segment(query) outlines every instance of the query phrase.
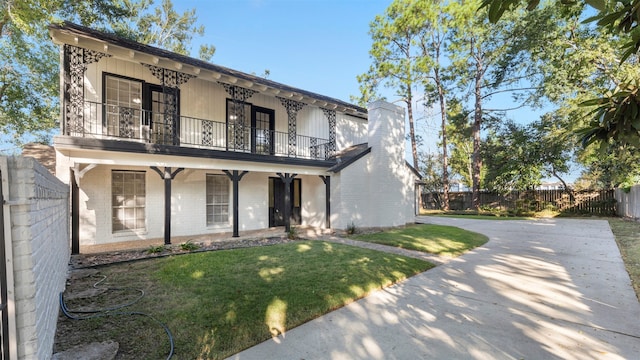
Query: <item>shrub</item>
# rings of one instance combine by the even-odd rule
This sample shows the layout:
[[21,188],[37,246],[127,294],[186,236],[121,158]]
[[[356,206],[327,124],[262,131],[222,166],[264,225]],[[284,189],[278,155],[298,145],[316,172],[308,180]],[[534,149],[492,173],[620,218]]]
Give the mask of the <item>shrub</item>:
[[346,230],[347,234],[351,235],[356,234],[357,230],[357,228],[354,222],[353,221],[347,226]]

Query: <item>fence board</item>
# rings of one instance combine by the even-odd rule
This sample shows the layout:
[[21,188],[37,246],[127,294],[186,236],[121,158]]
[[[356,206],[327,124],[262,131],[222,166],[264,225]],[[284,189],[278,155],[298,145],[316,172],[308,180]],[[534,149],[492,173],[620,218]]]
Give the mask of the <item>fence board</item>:
[[[573,196],[564,190],[535,190],[531,191],[512,191],[506,194],[501,194],[493,192],[480,192],[480,207],[508,211],[541,211],[547,209],[557,210],[561,212],[612,216],[616,214],[616,201],[614,197],[614,190],[603,190],[574,192]],[[449,196],[450,210],[465,210],[472,209],[472,192],[451,192]],[[439,209],[443,193],[423,193],[423,208],[428,209]]]

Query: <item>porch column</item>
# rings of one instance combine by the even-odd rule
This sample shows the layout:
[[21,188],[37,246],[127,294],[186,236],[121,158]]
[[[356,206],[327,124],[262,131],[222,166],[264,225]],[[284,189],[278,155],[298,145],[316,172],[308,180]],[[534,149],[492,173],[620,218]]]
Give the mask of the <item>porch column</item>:
[[196,76],[172,70],[166,69],[148,64],[141,64],[149,69],[152,74],[161,82],[162,91],[164,95],[164,124],[165,128],[163,144],[180,145],[179,126],[178,108],[179,102],[179,86],[185,83]]
[[83,119],[84,109],[84,75],[87,65],[98,61],[103,57],[111,57],[111,55],[70,45],[65,44],[63,48],[63,87],[64,104],[62,109],[63,115],[63,120],[61,125],[63,134],[81,136],[84,134],[84,123]]
[[239,237],[239,230],[238,232],[239,224],[239,183],[243,176],[249,172],[245,171],[239,172],[238,170],[234,170],[231,172],[227,170],[222,170],[229,178],[233,184],[233,233],[232,237]]
[[283,173],[277,173],[277,174],[283,182],[285,187],[284,190],[284,212],[285,228],[285,232],[288,233],[291,227],[290,223],[291,209],[291,184],[293,180],[298,174]]
[[285,108],[287,112],[288,116],[288,155],[294,157],[297,155],[297,114],[306,104],[297,101],[286,98],[281,97],[277,97]]
[[151,166],[151,169],[158,173],[164,181],[164,187],[165,191],[164,198],[164,244],[169,246],[171,243],[171,183],[177,174],[184,170],[184,168],[178,168],[172,172],[172,167],[165,167],[163,173],[159,168],[155,166]]
[[74,169],[71,169],[70,183],[71,191],[71,254],[74,255],[79,254],[80,251],[79,246],[80,239],[79,232],[79,207],[80,203],[79,198],[79,186],[77,180],[76,181],[78,175]]
[[331,207],[330,186],[330,176],[326,176],[320,175],[319,177],[322,179],[325,185],[325,202],[326,214],[325,225],[327,229],[330,229],[331,225],[330,224]]

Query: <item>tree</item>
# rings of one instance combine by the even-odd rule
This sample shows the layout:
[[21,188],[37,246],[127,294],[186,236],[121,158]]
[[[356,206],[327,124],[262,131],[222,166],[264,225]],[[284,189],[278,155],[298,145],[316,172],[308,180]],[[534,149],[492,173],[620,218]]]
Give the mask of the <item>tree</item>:
[[444,186],[443,181],[444,177],[442,173],[442,157],[440,154],[428,153],[421,153],[420,160],[422,165],[420,168],[421,173],[423,174],[422,185],[423,190],[422,193],[428,193],[433,195],[432,199],[435,203],[436,208],[446,210],[445,205],[444,198],[440,198],[439,195]]
[[38,137],[46,139],[46,133],[56,126],[58,99],[58,51],[49,38],[47,28],[48,24],[60,18],[60,14],[74,14],[74,18],[84,23],[110,21],[129,14],[129,10],[120,3],[108,2],[57,0],[6,0],[0,6],[0,124],[4,133],[12,135],[14,142],[20,144],[22,134],[31,133]]
[[[473,140],[471,127],[467,119],[471,111],[463,108],[461,103],[458,99],[453,99],[448,102],[447,116],[448,120],[447,131],[449,140],[448,144],[451,148],[449,164],[451,168],[451,173],[459,175],[464,185],[468,188],[472,188],[473,182],[473,171],[472,167],[473,161]],[[484,176],[481,172],[481,182]]]
[[381,85],[394,89],[396,93],[407,106],[409,127],[409,134],[414,167],[418,168],[418,154],[413,111],[414,89],[420,80],[424,78],[426,69],[417,60],[420,56],[418,44],[424,36],[425,28],[425,18],[423,2],[412,0],[394,0],[382,15],[378,15],[370,24],[370,33],[373,42],[370,52],[372,63],[368,72],[357,77],[361,88],[360,103],[365,103],[379,96],[376,89]]
[[446,101],[445,94],[445,76],[446,70],[442,63],[442,55],[445,49],[445,42],[447,35],[448,19],[443,9],[444,2],[438,0],[422,2],[426,21],[424,25],[426,31],[424,33],[419,44],[421,51],[421,56],[418,61],[422,63],[421,68],[427,69],[426,80],[424,82],[426,97],[426,106],[430,106],[437,102],[440,108],[441,124],[440,132],[442,155],[441,162],[442,170],[441,174],[442,178],[441,182],[443,194],[442,205],[443,210],[449,210],[449,175]]
[[[152,41],[156,45],[165,47],[169,50],[186,50],[192,38],[192,31],[201,35],[203,28],[195,26],[196,17],[193,9],[181,15],[173,11],[171,1],[164,0],[160,9],[152,10],[153,1],[143,0],[139,2],[120,1],[58,0],[6,0],[0,6],[0,124],[5,135],[12,135],[14,143],[19,145],[24,141],[23,136],[29,134],[46,141],[51,130],[55,129],[59,112],[58,107],[58,50],[49,38],[47,26],[51,23],[66,20],[109,31],[129,29],[129,33],[142,37],[146,31],[154,32],[157,36],[145,39],[136,37],[135,40]],[[203,56],[210,58],[213,53],[213,47],[205,45]]]
[[[591,113],[592,121],[577,132],[582,136],[583,145],[587,146],[593,143],[600,143],[603,148],[609,147],[609,140],[624,146],[629,145],[637,147],[640,143],[640,99],[638,95],[640,88],[637,81],[637,72],[634,77],[627,78],[613,86],[607,91],[598,96],[583,102],[583,106],[595,106]],[[618,39],[616,52],[620,63],[630,62],[637,65],[640,48],[640,0],[585,0],[584,2],[593,8],[599,13],[585,21],[594,23],[601,32],[606,32]],[[536,8],[539,4],[539,0],[484,0],[481,7],[488,9],[488,18],[494,23],[499,21],[504,14],[525,6],[530,11]],[[563,5],[574,5],[577,1],[559,0]]]
[[[204,35],[205,29],[203,25],[196,25],[197,17],[195,8],[188,10],[181,14],[177,13],[174,9],[171,0],[162,0],[160,6],[152,8],[153,0],[141,0],[133,10],[133,17],[109,24],[114,32],[120,36],[139,42],[169,50],[186,56],[191,54],[190,45],[194,35]],[[199,50],[199,58],[208,62],[215,53],[215,46],[208,44],[202,44]]]
[[559,122],[550,114],[546,114],[537,121],[526,125],[518,124],[513,121],[507,121],[499,126],[487,139],[483,148],[483,157],[485,161],[486,169],[485,185],[491,190],[505,192],[515,189],[520,190],[532,190],[539,184],[543,178],[554,177],[562,183],[569,194],[573,195],[571,188],[564,179],[570,168],[569,164],[573,156],[573,150],[571,146],[567,146],[565,132],[558,126]]

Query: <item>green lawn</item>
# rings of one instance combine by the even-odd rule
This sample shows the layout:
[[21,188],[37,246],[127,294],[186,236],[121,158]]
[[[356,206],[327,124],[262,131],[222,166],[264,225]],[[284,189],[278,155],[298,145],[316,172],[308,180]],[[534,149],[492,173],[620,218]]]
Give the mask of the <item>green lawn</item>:
[[405,227],[376,233],[350,236],[352,239],[397,247],[411,250],[415,250],[439,255],[452,257],[461,255],[461,254],[487,242],[488,238],[484,235],[464,230],[456,227],[427,224],[413,225]]
[[[288,244],[223,251],[197,253],[135,262],[98,268],[100,275],[107,276],[107,283],[114,287],[138,288],[145,291],[145,296],[125,311],[143,311],[165,323],[172,332],[175,340],[175,359],[219,359],[224,358],[365,296],[373,291],[385,287],[431,268],[432,264],[416,259],[339,244],[317,241],[302,241]],[[63,350],[73,345],[112,339],[120,343],[119,358],[146,359],[165,359],[169,350],[169,342],[161,327],[144,316],[131,315],[75,321],[60,317],[56,339],[56,351]],[[96,298],[67,301],[68,307],[74,309],[84,306],[103,307],[122,303],[137,295],[136,290],[109,290]],[[67,293],[89,287],[95,278],[69,284]]]
[[624,261],[626,269],[630,276],[634,289],[639,300],[640,300],[640,223],[635,221],[627,220],[617,218],[615,219],[610,219],[609,224],[614,235]]

